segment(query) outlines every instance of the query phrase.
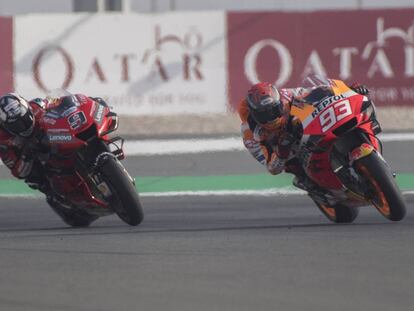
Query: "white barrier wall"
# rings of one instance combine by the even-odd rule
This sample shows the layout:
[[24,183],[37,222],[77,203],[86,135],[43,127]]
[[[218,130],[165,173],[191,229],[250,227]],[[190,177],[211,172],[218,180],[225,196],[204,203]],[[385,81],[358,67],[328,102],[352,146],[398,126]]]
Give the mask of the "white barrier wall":
[[48,91],[57,88],[65,88],[72,92],[78,92],[103,97],[122,114],[143,114],[222,113],[226,108],[226,81],[225,12],[189,12],[181,13],[152,15],[134,14],[88,15],[35,15],[19,16],[15,18],[14,31],[15,89],[28,98],[45,95]]

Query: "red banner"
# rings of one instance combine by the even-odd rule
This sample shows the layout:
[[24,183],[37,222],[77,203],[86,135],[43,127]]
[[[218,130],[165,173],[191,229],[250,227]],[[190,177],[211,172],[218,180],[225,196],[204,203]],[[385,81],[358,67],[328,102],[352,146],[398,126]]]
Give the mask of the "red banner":
[[0,49],[0,95],[4,93],[9,92],[13,90],[13,34],[13,21],[11,17],[0,17],[0,36],[1,40]]
[[365,84],[372,90],[371,94],[377,105],[414,106],[414,9],[398,10],[327,11],[323,12],[295,13],[228,13],[228,44],[229,94],[232,107],[236,107],[239,101],[245,94],[250,85],[259,81],[268,81],[274,83],[279,87],[297,87],[307,74],[322,74],[351,83],[355,81]]

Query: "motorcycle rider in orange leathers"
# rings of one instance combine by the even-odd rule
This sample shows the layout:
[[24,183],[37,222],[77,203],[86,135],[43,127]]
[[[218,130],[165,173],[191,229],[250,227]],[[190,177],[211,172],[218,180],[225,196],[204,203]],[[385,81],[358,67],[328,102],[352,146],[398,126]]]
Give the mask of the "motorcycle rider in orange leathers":
[[[284,171],[295,175],[293,182],[295,186],[307,191],[312,190],[319,190],[317,184],[307,177],[298,159],[294,157],[290,157],[292,146],[299,141],[303,133],[302,125],[300,120],[290,114],[292,104],[295,100],[299,100],[309,94],[309,90],[301,87],[297,88],[283,88],[278,90],[275,86],[267,82],[261,82],[254,85],[248,90],[247,95],[241,102],[238,109],[238,112],[241,119],[241,131],[244,145],[255,159],[267,168],[268,172],[274,175],[278,174]],[[368,94],[368,89],[363,85],[355,83],[350,87],[358,93],[364,95]]]

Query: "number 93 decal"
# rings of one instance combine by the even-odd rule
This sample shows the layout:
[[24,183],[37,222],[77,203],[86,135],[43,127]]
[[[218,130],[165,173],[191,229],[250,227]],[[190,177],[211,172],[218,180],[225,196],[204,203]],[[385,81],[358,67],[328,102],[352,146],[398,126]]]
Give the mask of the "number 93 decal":
[[331,106],[322,113],[319,116],[319,118],[320,124],[322,128],[322,132],[326,132],[327,131],[332,127],[339,121],[352,114],[352,111],[349,100],[345,100]]

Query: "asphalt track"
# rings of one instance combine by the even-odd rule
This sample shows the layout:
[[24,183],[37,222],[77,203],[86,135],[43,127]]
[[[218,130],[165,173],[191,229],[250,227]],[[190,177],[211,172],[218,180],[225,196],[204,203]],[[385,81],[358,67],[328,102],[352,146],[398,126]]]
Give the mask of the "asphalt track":
[[[401,223],[390,223],[371,207],[363,208],[356,222],[350,225],[335,225],[325,219],[306,196],[222,196],[206,197],[185,196],[181,197],[142,197],[146,218],[141,226],[134,228],[126,226],[115,216],[100,219],[88,229],[74,229],[64,226],[40,198],[3,198],[0,210],[0,310],[250,310],[413,310],[414,296],[414,196],[406,196],[408,215]],[[264,171],[246,153],[222,152],[212,154],[171,156],[131,157],[124,162],[134,176],[161,176],[259,173]],[[385,157],[396,172],[412,172],[413,145],[406,142],[385,144]],[[3,166],[0,170],[0,176],[6,176]]]

